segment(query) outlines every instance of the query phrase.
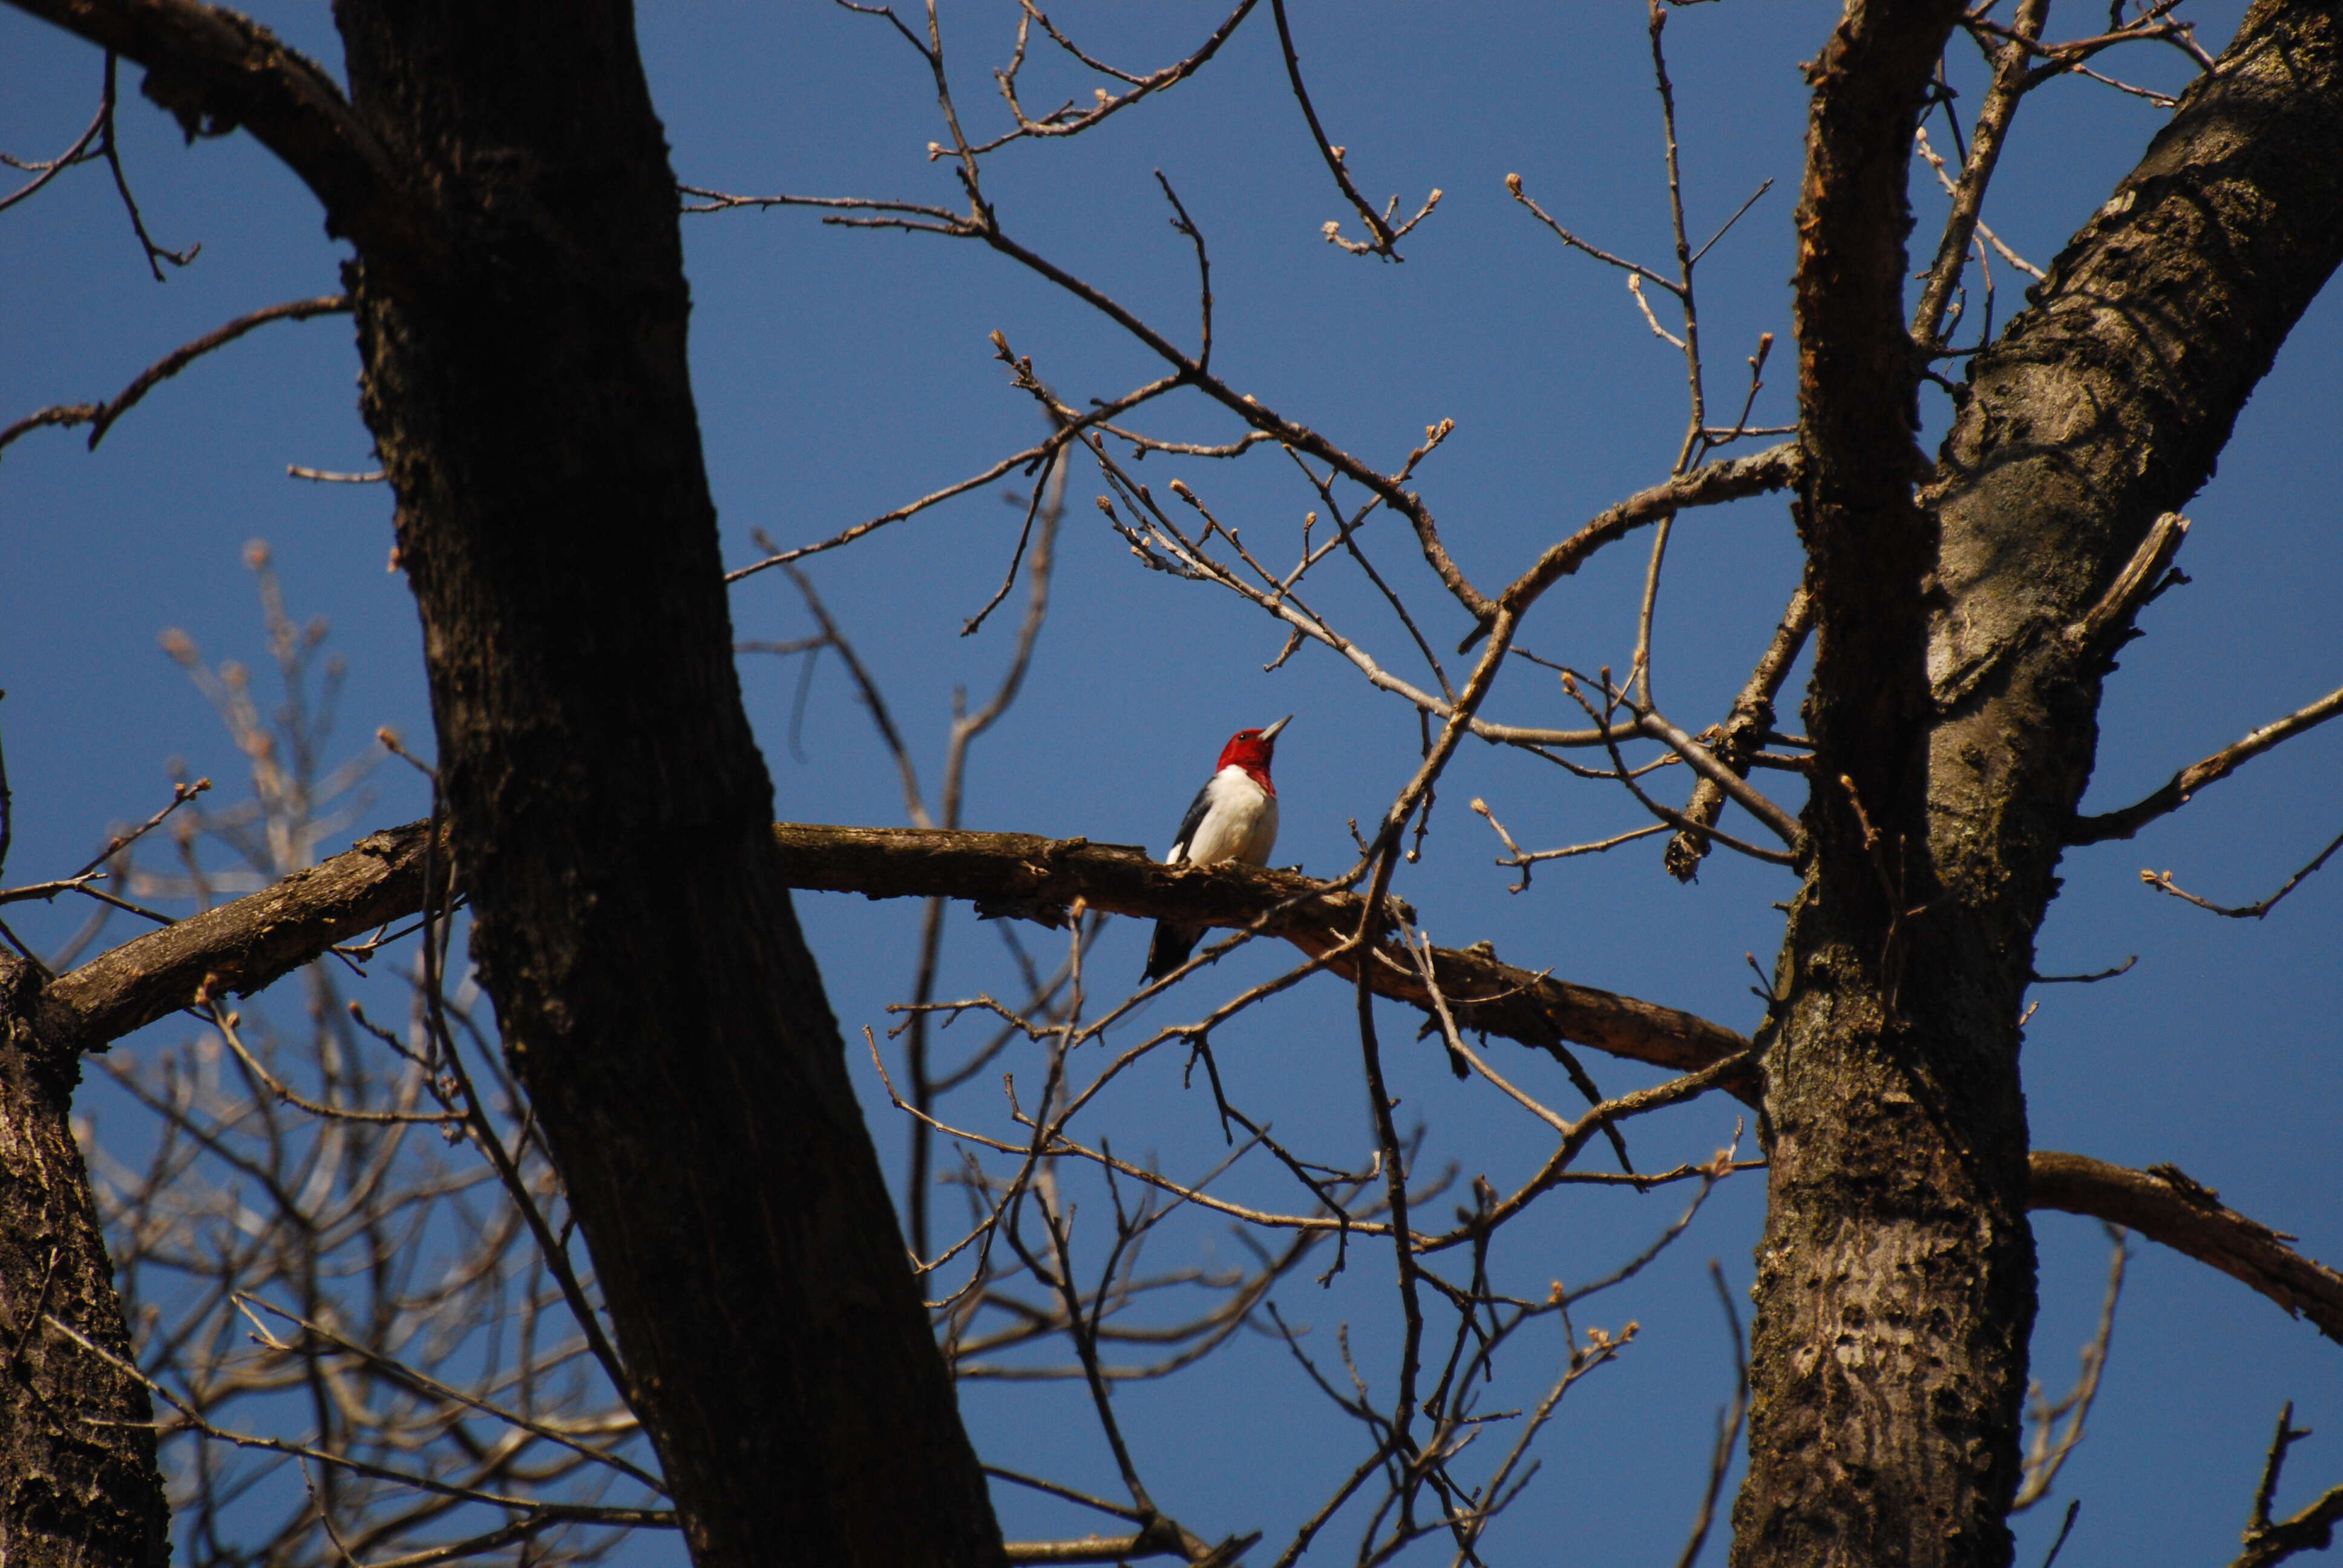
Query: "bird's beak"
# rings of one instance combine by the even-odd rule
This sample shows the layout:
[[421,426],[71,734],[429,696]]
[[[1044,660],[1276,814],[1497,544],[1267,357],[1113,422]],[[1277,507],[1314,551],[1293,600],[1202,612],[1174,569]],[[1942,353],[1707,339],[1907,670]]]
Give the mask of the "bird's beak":
[[1279,733],[1290,721],[1293,715],[1290,714],[1265,728],[1260,733],[1260,739],[1264,745],[1273,742]]

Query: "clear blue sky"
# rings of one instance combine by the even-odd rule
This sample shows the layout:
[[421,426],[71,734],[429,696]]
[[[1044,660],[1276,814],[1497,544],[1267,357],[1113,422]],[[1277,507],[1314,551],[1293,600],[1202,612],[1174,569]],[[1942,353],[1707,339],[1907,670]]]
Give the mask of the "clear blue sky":
[[[1504,196],[1507,172],[1592,240],[1659,264],[1667,219],[1640,5],[1296,6],[1318,106],[1368,193],[1447,196],[1394,266],[1342,255],[1318,235],[1342,210],[1287,92],[1265,13],[1196,79],[1072,143],[1015,147],[991,160],[989,188],[1010,229],[1188,339],[1194,280],[1151,173],[1172,179],[1213,248],[1219,364],[1234,383],[1387,467],[1440,417],[1459,428],[1419,477],[1468,572],[1501,582],[1561,531],[1665,472],[1682,428],[1682,371],[1606,270],[1564,249]],[[162,386],[90,455],[74,433],[37,432],[0,457],[0,711],[17,807],[12,880],[56,875],[162,799],[168,755],[236,788],[238,762],[155,635],[179,625],[213,655],[263,661],[243,541],[269,539],[297,612],[327,614],[349,664],[348,745],[386,722],[428,744],[418,640],[381,488],[297,484],[284,467],[371,468],[346,318],[271,327]],[[2036,1142],[2136,1165],[2170,1160],[2329,1262],[2343,1258],[2337,1032],[2343,870],[2329,869],[2263,923],[2222,921],[2140,888],[2143,865],[2227,903],[2260,898],[2338,829],[2343,725],[2264,759],[2137,840],[2073,854],[2041,947],[2049,972],[2140,962],[2119,981],[2043,990],[2026,1055]],[[980,467],[1038,430],[985,342],[997,327],[1071,401],[1115,395],[1155,371],[1143,351],[1067,298],[980,250],[926,236],[826,230],[804,212],[688,219],[698,399],[729,561],[753,559],[752,529],[806,543]],[[1278,759],[1286,860],[1331,872],[1413,767],[1413,717],[1315,649],[1267,675],[1276,628],[1216,591],[1141,571],[1088,503],[1096,477],[1076,473],[1053,613],[1025,699],[977,753],[968,822],[1158,849],[1229,730],[1296,711]],[[2125,803],[2187,762],[2343,681],[2325,443],[2343,415],[2331,373],[2343,315],[2318,304],[2242,418],[2181,558],[2194,583],[2155,605],[2109,689],[2093,807]],[[45,404],[104,398],[167,349],[247,309],[339,286],[314,199],[246,137],[183,146],[168,117],[134,97],[121,116],[127,166],[157,239],[204,252],[157,286],[101,169],[80,169],[0,221],[0,424]],[[2280,1402],[2308,1427],[2343,1431],[2343,1352],[2221,1275],[2142,1244],[2091,1438],[2021,1531],[2020,1563],[2038,1562],[2066,1498],[2085,1500],[2066,1563],[2227,1561]],[[1657,839],[1546,869],[1517,898],[1467,799],[1483,795],[1524,844],[1544,847],[1638,825],[1624,796],[1473,747],[1444,783],[1430,853],[1399,882],[1438,940],[1754,1026],[1745,951],[1770,966],[1786,877],[1720,856],[1689,890],[1661,875]],[[954,200],[921,63],[882,23],[807,4],[646,6],[643,48],[683,179],[729,189]],[[1674,1253],[1587,1321],[1644,1325],[1633,1352],[1571,1395],[1529,1494],[1490,1539],[1493,1560],[1632,1562],[1673,1556],[1692,1510],[1727,1370],[1704,1261],[1746,1284],[1762,1191],[1754,1177],[1724,1190]],[[1736,1],[1675,13],[1669,28],[1692,228],[1705,235],[1766,177],[1777,184],[1703,267],[1704,323],[1720,401],[1761,330],[1783,336],[1757,417],[1788,418],[1787,280],[1807,59],[1829,31],[1828,6]],[[1206,1368],[1121,1398],[1155,1494],[1199,1530],[1285,1532],[1355,1459],[1359,1443],[1267,1339],[1242,1337]],[[1000,578],[1020,514],[983,493],[811,562],[812,575],[883,684],[932,786],[954,686],[989,689],[1013,624],[955,635]],[[1721,718],[1796,576],[1786,508],[1774,498],[1685,518],[1659,607],[1658,698],[1690,729]],[[2146,146],[2160,110],[2079,81],[2029,99],[1986,220],[2043,264]],[[1232,1093],[1332,1160],[1363,1149],[1363,1105],[1341,989],[1317,980],[1220,1040]],[[784,741],[796,668],[750,658],[743,674],[785,818],[880,824],[902,819],[892,772],[833,661],[814,680],[798,759]],[[86,123],[99,78],[95,52],[0,10],[0,148],[52,156]],[[1460,1086],[1396,1011],[1384,1032],[1431,1152],[1504,1184],[1543,1152],[1523,1118]],[[908,990],[915,908],[809,896],[800,908],[850,1035]],[[1071,1388],[984,1385],[963,1402],[986,1456],[1106,1489],[1112,1473]],[[1597,1274],[1674,1213],[1674,1196],[1560,1198],[1509,1243],[1518,1287]],[[1627,664],[1643,556],[1631,546],[1550,596],[1523,640],[1582,667]],[[2097,1307],[2106,1252],[2096,1224],[2045,1215],[2037,1376],[2063,1392]],[[1282,554],[1309,498],[1273,452],[1232,466],[1150,458]],[[1115,1142],[1192,1171],[1219,1145],[1208,1102],[1167,1068],[1110,1109]],[[1069,7],[1060,19],[1112,61],[1152,68],[1210,28],[1210,6]],[[1370,1259],[1324,1293],[1300,1282],[1280,1299],[1322,1339],[1349,1318],[1371,1359],[1390,1314],[1383,1265]],[[963,107],[990,128],[1013,11],[946,7]],[[1639,1132],[1652,1163],[1706,1155],[1731,1133],[1731,1109],[1707,1101]],[[809,628],[786,580],[766,573],[734,593],[742,638],[794,638]],[[1007,985],[995,939],[957,915],[943,994]],[[1328,581],[1323,606],[1395,664],[1404,636],[1353,580]],[[1369,542],[1448,642],[1460,628],[1402,538]],[[1523,670],[1500,688],[1493,711],[1526,723],[1572,722],[1558,693]],[[268,5],[260,16],[330,64],[339,55],[323,5]],[[2299,1448],[2283,1504],[2343,1474],[2343,1449],[2325,1435]],[[1138,970],[1143,935],[1118,930],[1093,960],[1107,990]],[[1161,1241],[1161,1264],[1236,1252],[1202,1224]],[[387,771],[368,824],[420,816],[419,792]],[[1072,1521],[1005,1495],[1011,1534],[1064,1532]],[[1224,440],[1229,421],[1181,406],[1152,428]],[[2118,68],[2168,88],[2186,62],[2143,50]],[[1028,103],[1090,91],[1048,62]],[[1268,974],[1272,955],[1245,953],[1203,985]],[[1539,1341],[1512,1370],[1533,1382],[1556,1352]],[[904,1141],[879,1101],[874,1128],[890,1161]],[[1636,1070],[1592,1059],[1606,1089],[1639,1082]],[[2198,13],[2217,48],[2238,7]],[[1942,201],[1916,186],[1926,247]]]

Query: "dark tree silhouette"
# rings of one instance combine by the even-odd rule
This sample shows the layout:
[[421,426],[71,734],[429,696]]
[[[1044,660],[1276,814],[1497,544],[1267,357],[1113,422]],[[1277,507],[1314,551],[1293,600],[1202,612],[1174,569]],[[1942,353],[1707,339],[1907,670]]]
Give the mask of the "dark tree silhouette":
[[[932,7],[924,31],[881,11],[933,72],[965,207],[686,189],[694,211],[812,206],[837,221],[927,231],[1001,255],[1101,313],[1161,361],[1161,375],[1113,401],[1064,402],[997,334],[1014,386],[1048,416],[1049,434],[984,475],[731,576],[789,564],[1022,467],[1038,479],[1093,458],[1111,492],[1100,505],[1146,565],[1235,593],[1411,704],[1423,719],[1422,762],[1341,876],[1173,869],[1111,847],[958,830],[964,746],[1013,698],[1044,605],[1061,491],[1036,483],[1018,548],[1033,588],[1026,635],[1000,699],[954,728],[952,771],[932,820],[904,765],[913,829],[771,826],[771,789],[742,705],[687,363],[677,189],[623,4],[570,7],[557,26],[509,0],[341,0],[347,95],[261,29],[195,0],[14,0],[146,69],[145,90],[193,134],[242,127],[301,176],[355,248],[347,296],[277,314],[356,313],[366,411],[426,631],[444,821],[397,828],[266,890],[114,950],[61,976],[0,957],[0,1279],[19,1374],[5,1385],[1,1539],[31,1564],[152,1563],[164,1555],[164,1508],[127,1334],[67,1116],[79,1055],[176,1008],[265,986],[338,940],[468,899],[481,981],[617,1335],[598,1347],[648,1432],[696,1561],[878,1563],[1103,1560],[1155,1553],[1227,1564],[1251,1543],[1207,1543],[1161,1511],[1146,1492],[1108,1400],[1101,1324],[1156,1212],[1114,1188],[1114,1261],[1093,1292],[1076,1280],[1068,1211],[1042,1170],[1083,1163],[1110,1181],[1222,1211],[1292,1241],[1186,1332],[1210,1347],[1324,1238],[1389,1250],[1399,1306],[1399,1364],[1387,1407],[1320,1383],[1369,1436],[1360,1471],[1297,1535],[1281,1563],[1373,1480],[1363,1564],[1437,1534],[1468,1561],[1526,1446],[1571,1382],[1616,1352],[1609,1337],[1575,1351],[1534,1419],[1493,1473],[1453,1469],[1493,1345],[1540,1312],[1489,1283],[1487,1251],[1499,1231],[1627,1121],[1717,1091],[1758,1111],[1768,1190],[1746,1401],[1751,1465],[1732,1514],[1739,1565],[2006,1564],[2006,1521],[2055,1460],[2021,1453],[2027,1343],[2036,1307],[2030,1208],[2058,1208],[2135,1228],[2244,1281],[2343,1340],[2343,1280],[2173,1171],[2145,1172],[2031,1147],[2018,1067],[2036,938],[2067,846],[2125,836],[2343,705],[2342,694],[2268,726],[2133,807],[2080,817],[2103,683],[2138,610],[2166,586],[2185,519],[2248,396],[2343,256],[2343,4],[2258,0],[2134,169],[2028,291],[2028,307],[1987,341],[1956,350],[1948,335],[1996,160],[2026,92],[2111,48],[2150,39],[2195,49],[2169,4],[2118,6],[2106,32],[2046,45],[2047,1],[1853,0],[1807,70],[1812,91],[1796,262],[1795,439],[1752,455],[1718,455],[1758,432],[1709,418],[1657,3],[1650,22],[1666,115],[1676,268],[1639,266],[1585,242],[1512,194],[1577,247],[1680,307],[1693,410],[1678,462],[1662,481],[1554,542],[1493,592],[1451,558],[1416,467],[1447,437],[1435,426],[1395,473],[1223,381],[1212,366],[1212,293],[1205,240],[1167,182],[1201,276],[1198,347],[1030,248],[988,200],[982,158],[1017,139],[1075,134],[1202,69],[1258,6],[1241,3],[1192,55],[1038,118],[1018,97],[1031,35],[1093,64],[1029,5],[1002,77],[1013,128],[997,142],[962,132]],[[1755,1035],[1507,963],[1484,949],[1435,949],[1389,890],[1436,786],[1468,737],[1554,758],[1574,749],[1633,793],[1681,877],[1716,848],[1795,873],[1765,1019]],[[953,1131],[1001,1169],[971,1164],[973,1230],[931,1258],[922,1192],[909,1263],[790,888],[962,900],[1075,930],[1066,975],[1031,977],[1034,1000],[931,1001],[939,902],[916,980],[911,1114],[919,1173],[947,1130],[925,1051],[925,1019],[988,1011],[1048,1052],[1048,1078],[1008,1133]],[[1237,1208],[1083,1141],[1073,1046],[1103,1037],[1081,996],[1086,916],[1131,914],[1292,943],[1305,961],[1137,1049],[1185,1045],[1208,1075],[1222,1125],[1282,1160],[1314,1205],[1305,1214]],[[1125,1535],[1002,1546],[949,1372],[970,1356],[972,1316],[990,1307],[1064,1334],[1131,1495]],[[1657,709],[1648,680],[1652,597],[1678,512],[1786,491],[1806,550],[1805,578],[1745,692],[1715,729],[1691,735]],[[1224,1098],[1209,1050],[1211,1028],[1322,968],[1353,986],[1373,1157],[1361,1170],[1311,1166]],[[1548,1168],[1513,1193],[1481,1187],[1444,1230],[1392,1115],[1372,998],[1422,1009],[1460,1074],[1478,1073],[1556,1134]],[[1539,600],[1599,551],[1641,530],[1655,536],[1636,663],[1624,681],[1564,673],[1588,728],[1534,730],[1489,720],[1482,709]],[[1278,577],[1179,481],[1166,501],[1115,450],[1236,458],[1257,444],[1301,463],[1332,530]],[[1303,573],[1348,547],[1370,511],[1402,519],[1444,598],[1415,613],[1367,567],[1433,678],[1412,685],[1299,597]],[[1957,31],[1985,51],[1993,77],[1952,175],[1952,218],[1909,305],[1914,137]],[[1363,198],[1311,102],[1283,0],[1270,6],[1295,97],[1366,237],[1327,236],[1356,255],[1388,258],[1439,199],[1403,222]],[[1465,1037],[1511,1039],[1557,1058],[1594,1108],[1574,1119],[1509,1085]],[[1219,447],[1154,441],[1127,428],[1135,411],[1191,394],[1243,427]],[[2286,1522],[2255,1509],[2247,1562],[2324,1544],[2343,1491]],[[1956,422],[1933,462],[1918,449],[1918,389],[1956,357]],[[1667,1067],[1682,1076],[1604,1100],[1572,1046]],[[1814,649],[1805,735],[1775,730],[1775,700],[1802,649]],[[1639,745],[1698,776],[1681,810],[1640,784]],[[45,409],[0,441],[44,424],[107,424],[151,384],[111,403]],[[920,1285],[963,1246],[971,1283],[923,1311]],[[806,588],[899,758],[903,747],[853,650]],[[1729,1151],[1709,1164],[1604,1178],[1699,1184],[1739,1169]],[[1804,779],[1794,814],[1751,784],[1761,765]],[[1431,640],[1433,608],[1465,630],[1453,681]],[[1041,1296],[1001,1295],[998,1251]],[[1727,832],[1721,813],[1737,803],[1770,842]]]

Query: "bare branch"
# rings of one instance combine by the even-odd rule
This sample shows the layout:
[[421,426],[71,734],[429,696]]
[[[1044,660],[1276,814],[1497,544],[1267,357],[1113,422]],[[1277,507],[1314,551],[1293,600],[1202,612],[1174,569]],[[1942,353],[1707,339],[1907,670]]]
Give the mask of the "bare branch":
[[1562,578],[1574,573],[1596,550],[1634,528],[1685,508],[1712,505],[1799,485],[1805,464],[1800,446],[1793,441],[1745,457],[1719,460],[1642,491],[1603,511],[1565,539],[1549,548],[1533,567],[1504,591],[1506,602],[1524,607]]
[[2130,617],[2164,585],[2166,572],[2190,528],[2189,519],[2176,512],[2167,512],[2157,518],[2128,561],[2099,599],[2061,635],[2066,646],[2078,652],[2103,650],[2110,636],[2127,624]]
[[1694,1568],[1714,1521],[1716,1507],[1749,1407],[1749,1384],[1746,1352],[1739,1315],[1720,1267],[1713,1259],[1709,1265],[1710,1278],[1727,1321],[1735,1370],[1735,1395],[1727,1409],[1718,1412],[1717,1441],[1713,1450],[1708,1480],[1692,1532],[1678,1560],[1677,1568]]
[[1509,173],[1503,180],[1508,193],[1567,245],[1597,260],[1628,274],[1633,280],[1651,283],[1673,294],[1681,292],[1681,284],[1648,268],[1598,247],[1561,225],[1525,192],[1523,177],[1517,173]]
[[2256,729],[2235,743],[2176,773],[2162,788],[2129,806],[2108,813],[2076,819],[2066,836],[2070,844],[2085,844],[2133,837],[2141,827],[2187,804],[2199,790],[2231,775],[2237,768],[2290,738],[2319,726],[2343,711],[2343,689],[2338,689],[2299,709]]
[[[1735,702],[1712,748],[1720,765],[1741,774],[1775,721],[1774,699],[1805,645],[1811,620],[1811,603],[1803,587],[1793,595],[1772,639]],[[1667,869],[1680,880],[1691,880],[1710,849],[1707,833],[1685,830],[1673,838],[1663,857]],[[1705,775],[1694,788],[1683,815],[1704,829],[1714,826],[1721,814],[1727,793]]]
[[2029,61],[2026,45],[2039,36],[2048,8],[2048,0],[2021,0],[2013,25],[2016,39],[1994,56],[1994,73],[1964,154],[1960,176],[1952,188],[1952,209],[1912,319],[1911,337],[1925,353],[1937,349],[1946,307],[1959,284],[1986,191],[2024,91]]
[[2285,1236],[2222,1205],[2217,1194],[2168,1164],[2135,1171],[2075,1154],[2036,1151],[2032,1157],[2031,1206],[2087,1215],[2130,1229],[2236,1278],[2295,1315],[2307,1315],[2322,1334],[2343,1344],[2343,1275],[2289,1249]]
[[1404,224],[1393,225],[1398,198],[1394,195],[1387,210],[1380,216],[1353,184],[1346,164],[1346,148],[1330,143],[1304,85],[1284,0],[1272,0],[1272,10],[1290,85],[1307,123],[1314,144],[1343,196],[1360,216],[1371,236],[1364,243],[1342,239],[1338,223],[1329,221],[1322,229],[1328,241],[1354,255],[1375,254],[1395,263],[1405,260],[1395,249],[1396,242],[1429,216],[1443,195],[1434,187],[1421,209]]
[[220,134],[240,125],[283,159],[325,204],[332,231],[384,251],[431,243],[403,189],[403,173],[367,122],[352,108],[327,72],[239,14],[194,0],[11,0],[21,8],[149,68],[142,91],[176,116],[188,136]]
[[37,193],[67,168],[97,156],[91,146],[110,126],[115,102],[113,61],[109,55],[99,109],[80,136],[56,158],[26,163],[13,157],[4,158],[8,166],[34,174],[35,177],[0,199],[2,212]]
[[1637,716],[1639,729],[1663,741],[1706,780],[1726,794],[1795,850],[1802,846],[1804,835],[1793,815],[1751,786],[1744,776],[1730,769],[1707,746],[1701,744],[1654,710],[1647,709]]
[[2281,1411],[2244,1536],[2245,1549],[2231,1568],[2267,1568],[2303,1551],[2324,1551],[2331,1545],[2334,1525],[2343,1519],[2343,1484],[2330,1489],[2303,1510],[2283,1522],[2273,1522],[2268,1515],[2279,1476],[2293,1442],[2310,1435],[2309,1431],[2292,1427],[2293,1403],[2289,1401]]
[[894,723],[880,688],[837,626],[809,578],[791,565],[781,568],[799,589],[820,630],[821,642],[838,651],[855,684],[858,694],[897,766],[908,814],[915,825],[924,829],[934,824],[924,804],[912,758]]
[[272,321],[306,319],[321,315],[350,312],[352,307],[348,296],[337,295],[282,303],[243,316],[175,350],[140,374],[116,397],[106,404],[59,405],[43,408],[0,430],[0,449],[34,429],[47,427],[91,426],[87,447],[94,451],[113,423],[162,381],[176,375],[194,360]]
[[2013,1513],[2028,1509],[2047,1495],[2060,1470],[2080,1442],[2106,1368],[2117,1305],[2121,1295],[2128,1255],[2124,1231],[2111,1224],[2107,1228],[2112,1245],[2107,1283],[2096,1331],[2081,1350],[2081,1366],[2076,1386],[2055,1405],[2042,1400],[2038,1383],[2029,1390],[2033,1407],[2028,1417],[2036,1425],[2036,1435],[2025,1461],[2023,1480],[2010,1510]]
[[726,573],[726,582],[734,582],[772,568],[786,566],[808,556],[840,547],[889,524],[904,519],[962,494],[983,487],[1016,469],[1045,464],[1057,458],[1066,444],[1091,425],[1100,425],[1181,385],[1179,377],[1154,381],[1112,402],[1071,417],[1041,443],[996,462],[977,474],[851,527],[823,541],[784,550],[772,550],[763,558]]
[[2267,915],[2343,848],[2343,835],[2338,835],[2269,896],[2252,904],[2234,907],[2218,904],[2179,888],[2169,869],[2160,872],[2143,868],[2139,877],[2145,885],[2226,918],[2259,920]]
[[[1122,109],[1180,83],[1208,63],[1259,1],[1242,0],[1197,50],[1175,63],[1144,76],[1121,71],[1091,56],[1068,38],[1031,0],[1024,0],[1017,57],[1009,68],[993,73],[1016,123],[1016,129],[968,149],[979,156],[1022,137],[1070,136],[1089,129]],[[1016,95],[1016,78],[1022,60],[1024,28],[1035,21],[1062,50],[1091,69],[1128,85],[1131,90],[1112,95],[1100,91],[1093,106],[1076,114],[1070,106],[1037,119],[1029,116]]]
[[1530,868],[1538,862],[1604,852],[1631,841],[1667,830],[1665,823],[1651,824],[1597,840],[1584,842],[1549,850],[1523,851],[1482,799],[1475,798],[1469,803],[1472,809],[1489,822],[1509,852],[1508,858],[1498,859],[1494,864],[1520,869],[1523,876],[1507,890],[1516,893],[1526,890],[1530,882]]

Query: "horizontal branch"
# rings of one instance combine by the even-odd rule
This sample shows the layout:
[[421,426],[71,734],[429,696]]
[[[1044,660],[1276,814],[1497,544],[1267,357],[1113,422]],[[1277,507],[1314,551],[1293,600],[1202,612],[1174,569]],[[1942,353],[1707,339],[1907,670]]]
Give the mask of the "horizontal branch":
[[[1062,1541],[1008,1542],[1003,1548],[1007,1561],[1013,1564],[1073,1564],[1114,1563],[1151,1556],[1187,1557],[1187,1550],[1177,1535],[1160,1528],[1156,1531],[1113,1537],[1097,1536]],[[1260,1538],[1257,1533],[1224,1543],[1199,1561],[1198,1568],[1222,1568]]]
[[[945,897],[971,900],[989,912],[1061,922],[1072,904],[1141,918],[1261,930],[1318,956],[1359,930],[1363,900],[1296,873],[1234,865],[1161,866],[1138,848],[1022,834],[777,824],[774,838],[789,886],[882,898]],[[372,834],[349,850],[260,891],[129,941],[51,982],[44,994],[41,1031],[55,1047],[89,1051],[192,1002],[198,992],[249,994],[348,939],[421,911],[428,843],[427,824],[414,823]],[[2343,1343],[2343,1275],[2291,1250],[2278,1232],[2222,1205],[2216,1195],[2168,1166],[2137,1171],[2078,1155],[2036,1151],[2031,1207],[2080,1213],[2123,1225],[2231,1275]],[[1751,1049],[1746,1036],[1684,1011],[1509,966],[1479,947],[1431,950],[1433,980],[1460,1028],[1544,1049],[1566,1041],[1684,1074],[1712,1067]],[[1432,1010],[1434,1002],[1416,962],[1392,942],[1369,950],[1369,985],[1378,994]],[[1720,1085],[1746,1099],[1755,1097],[1754,1071]],[[1353,960],[1327,966],[1355,979]]]
[[1148,1546],[1138,1534],[1110,1537],[1093,1535],[1086,1538],[1064,1541],[1008,1542],[1004,1545],[1004,1554],[1011,1563],[1112,1563],[1177,1549]]
[[[790,886],[884,897],[940,896],[966,900],[1031,918],[1053,917],[1080,898],[1092,910],[1193,925],[1258,929],[1316,956],[1345,941],[1360,925],[1363,900],[1294,873],[1241,866],[1172,867],[1156,863],[1141,849],[1020,834],[780,825],[775,830]],[[1481,950],[1435,949],[1435,979],[1462,1027],[1544,1049],[1560,1041],[1579,1044],[1678,1071],[1694,1070],[1747,1049],[1745,1037],[1684,1011],[1513,968]],[[1368,981],[1376,994],[1431,1009],[1421,975],[1396,946],[1376,949]],[[1355,980],[1355,966],[1345,959],[1328,967]]]

